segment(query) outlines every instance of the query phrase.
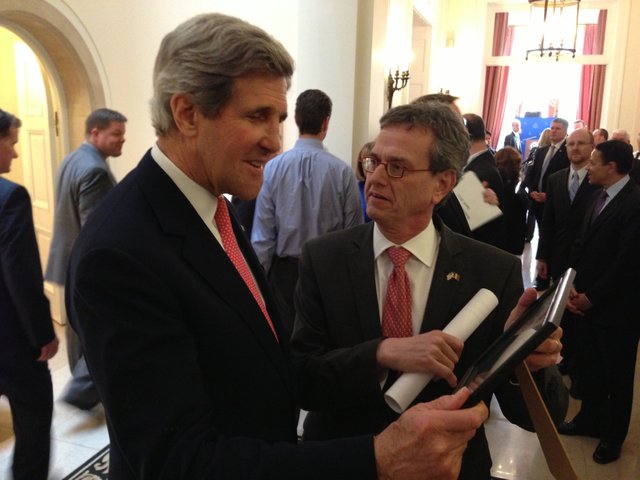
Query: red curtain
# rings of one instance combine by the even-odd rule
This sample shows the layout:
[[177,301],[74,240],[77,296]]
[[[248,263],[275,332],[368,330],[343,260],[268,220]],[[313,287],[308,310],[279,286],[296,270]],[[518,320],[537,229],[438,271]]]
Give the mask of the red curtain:
[[504,117],[507,93],[507,89],[509,70],[509,66],[487,66],[486,71],[483,112],[482,114],[487,130],[492,131],[492,147],[497,148],[500,132]]
[[510,56],[513,39],[514,29],[508,25],[508,12],[499,12],[495,14],[492,55],[495,56]]
[[[602,98],[604,90],[604,85],[606,65],[582,65],[578,118],[583,119],[587,124],[589,128],[594,129],[599,127],[602,109]],[[603,53],[604,49],[604,40],[606,28],[607,10],[600,10],[597,24],[586,25],[583,50],[583,54],[588,55],[598,55]]]
[[[482,116],[485,122],[486,129],[492,132],[491,146],[496,149],[500,139],[500,132],[504,117],[507,93],[507,88],[509,72],[509,66],[488,66],[486,72],[483,109]],[[514,28],[508,25],[508,12],[499,12],[495,14],[492,56],[510,56],[513,40]]]

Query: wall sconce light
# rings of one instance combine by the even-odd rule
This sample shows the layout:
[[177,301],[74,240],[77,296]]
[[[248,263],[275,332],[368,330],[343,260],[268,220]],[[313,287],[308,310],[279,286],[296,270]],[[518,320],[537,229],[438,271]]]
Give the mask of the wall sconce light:
[[389,74],[387,80],[387,90],[388,108],[390,109],[392,105],[392,101],[394,93],[406,87],[407,84],[410,77],[409,69],[401,72],[400,73],[399,68],[397,68],[393,77],[390,69]]
[[531,37],[540,38],[538,47],[526,51],[526,60],[531,52],[539,52],[542,58],[546,53],[548,57],[554,57],[558,61],[561,53],[571,53],[575,59],[580,0],[528,0],[530,5],[530,21]]

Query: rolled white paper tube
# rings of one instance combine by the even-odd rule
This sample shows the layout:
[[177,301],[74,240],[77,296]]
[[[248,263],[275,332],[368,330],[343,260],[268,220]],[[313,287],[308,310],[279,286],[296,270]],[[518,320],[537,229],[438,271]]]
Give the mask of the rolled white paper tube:
[[[476,294],[450,322],[442,331],[465,342],[469,337],[499,303],[494,293],[482,287]],[[402,413],[433,378],[433,374],[417,373],[408,372],[401,375],[385,394],[385,400],[390,407],[398,413]]]

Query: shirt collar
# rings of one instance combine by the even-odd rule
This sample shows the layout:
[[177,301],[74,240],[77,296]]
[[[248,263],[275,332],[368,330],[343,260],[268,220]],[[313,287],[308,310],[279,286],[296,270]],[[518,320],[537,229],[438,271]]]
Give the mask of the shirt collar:
[[377,260],[380,255],[388,248],[394,246],[401,246],[407,250],[418,260],[425,265],[430,268],[434,265],[438,245],[440,237],[432,222],[429,222],[429,225],[421,232],[406,242],[400,245],[395,244],[386,238],[379,228],[377,224],[374,225],[373,240],[374,258]]
[[572,177],[574,172],[577,172],[580,182],[584,179],[587,173],[587,170],[586,165],[579,169],[575,169],[571,164],[569,168],[570,169],[569,174],[569,180]]
[[470,155],[467,161],[467,165],[476,158],[488,151],[488,148]]
[[211,225],[214,224],[213,220],[217,206],[217,197],[200,185],[195,182],[177,167],[161,150],[156,143],[151,150],[151,154],[153,158],[160,167],[170,178],[187,199],[207,226],[211,229]]
[[629,175],[625,175],[625,176],[605,190],[610,200],[614,198],[624,187],[630,179]]

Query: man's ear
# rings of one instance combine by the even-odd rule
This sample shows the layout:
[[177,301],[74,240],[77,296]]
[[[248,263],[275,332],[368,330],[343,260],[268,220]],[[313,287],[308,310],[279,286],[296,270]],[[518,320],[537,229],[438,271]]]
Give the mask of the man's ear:
[[434,191],[433,202],[434,205],[439,204],[451,191],[455,186],[457,182],[457,177],[456,172],[452,169],[436,173],[436,187]]
[[193,103],[189,94],[185,93],[177,93],[172,95],[170,102],[170,104],[174,121],[179,132],[188,137],[195,135],[197,131],[197,108]]
[[97,138],[100,131],[97,127],[94,127],[89,133],[89,139],[90,143],[95,144]]

